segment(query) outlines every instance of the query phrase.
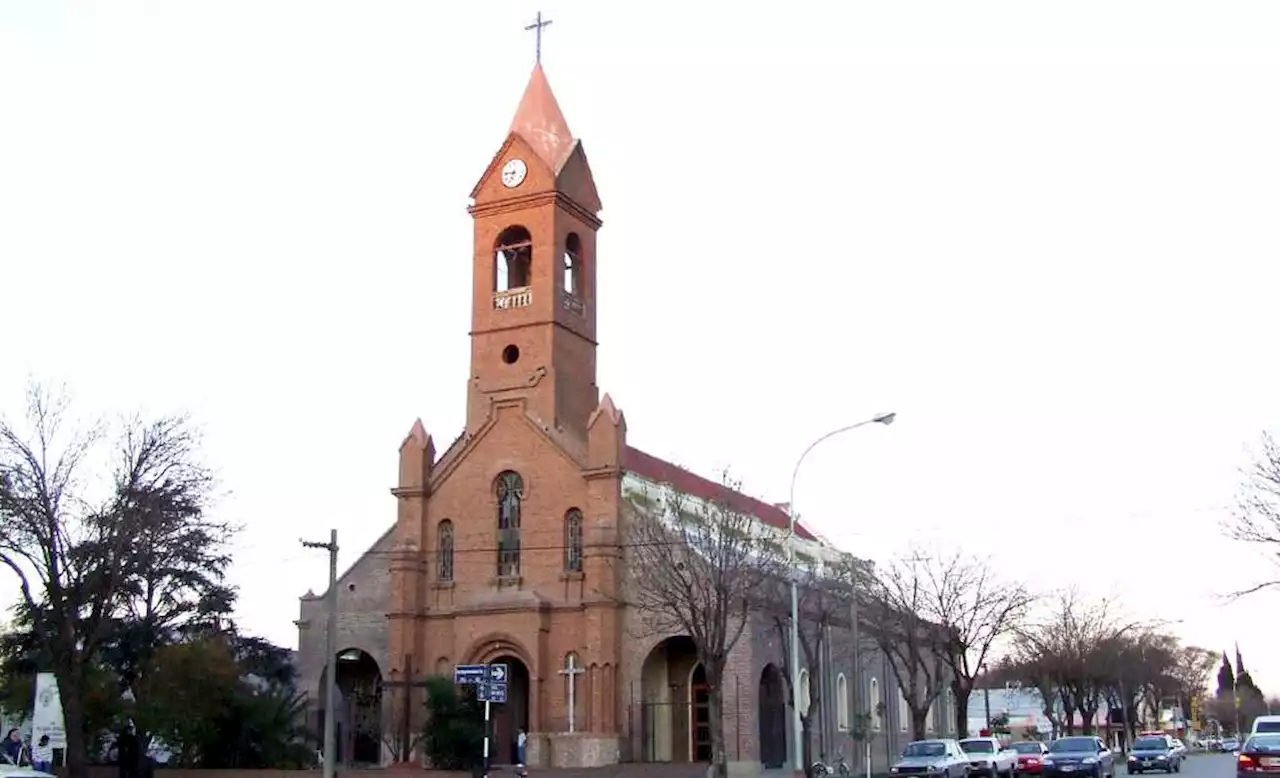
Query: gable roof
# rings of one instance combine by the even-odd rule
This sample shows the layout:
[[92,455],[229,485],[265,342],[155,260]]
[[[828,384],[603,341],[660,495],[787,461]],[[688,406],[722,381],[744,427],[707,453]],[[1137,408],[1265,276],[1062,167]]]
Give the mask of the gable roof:
[[[635,448],[627,446],[623,458],[623,469],[653,482],[669,484],[680,492],[703,500],[723,502],[738,510],[751,514],[768,525],[781,529],[787,529],[790,521],[788,513],[780,507],[731,489],[664,460]],[[796,521],[796,535],[807,540],[820,540],[801,523]]]

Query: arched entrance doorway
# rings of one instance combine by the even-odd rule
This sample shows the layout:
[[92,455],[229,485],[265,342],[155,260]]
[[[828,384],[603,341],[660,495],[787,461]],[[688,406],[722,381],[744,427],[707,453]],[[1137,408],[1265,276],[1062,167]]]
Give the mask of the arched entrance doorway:
[[380,764],[382,747],[382,677],[376,661],[367,653],[359,649],[346,649],[337,653],[336,683],[339,695],[339,704],[337,722],[338,761],[349,764]]
[[641,673],[641,700],[632,712],[633,720],[639,722],[635,752],[642,762],[676,762],[707,761],[711,759],[709,692],[704,669],[697,661],[693,640],[686,636],[675,636],[660,642],[646,657]]
[[787,750],[786,696],[783,678],[780,670],[775,664],[767,664],[762,671],[759,683],[758,698],[758,709],[760,760],[765,769],[780,769],[786,765]]
[[520,729],[529,730],[530,675],[527,667],[521,659],[509,654],[499,656],[489,660],[489,664],[507,664],[508,680],[507,703],[491,705],[491,718],[493,726],[493,742],[492,761],[497,764],[514,764],[518,763],[517,746],[517,737]]

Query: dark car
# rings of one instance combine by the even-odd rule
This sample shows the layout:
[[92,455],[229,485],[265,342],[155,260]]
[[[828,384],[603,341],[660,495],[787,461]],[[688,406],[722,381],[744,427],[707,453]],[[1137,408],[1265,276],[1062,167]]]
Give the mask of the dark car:
[[1132,745],[1127,763],[1127,769],[1130,774],[1139,773],[1147,771],[1180,772],[1183,757],[1181,751],[1176,748],[1171,737],[1163,735],[1141,736]]
[[1037,741],[1015,742],[1012,747],[1017,755],[1015,774],[1031,774],[1038,775],[1042,773],[1044,756],[1048,749],[1044,743]]
[[1067,736],[1052,742],[1042,762],[1043,769],[1042,774],[1047,778],[1075,778],[1080,775],[1090,778],[1114,778],[1115,774],[1114,760],[1110,751],[1099,738],[1091,736]]
[[1241,748],[1237,760],[1237,774],[1239,778],[1256,778],[1259,774],[1280,773],[1280,733],[1255,734],[1248,738]]

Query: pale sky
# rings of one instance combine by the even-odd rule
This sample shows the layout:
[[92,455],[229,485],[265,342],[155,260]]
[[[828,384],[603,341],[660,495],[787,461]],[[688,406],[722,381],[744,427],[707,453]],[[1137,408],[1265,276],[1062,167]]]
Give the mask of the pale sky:
[[599,246],[599,383],[626,413],[631,444],[709,475],[728,465],[752,493],[782,503],[798,453],[821,433],[885,410],[898,412],[896,425],[862,429],[819,448],[804,466],[795,499],[804,518],[846,549],[882,561],[914,541],[966,547],[1042,591],[1076,582],[1094,595],[1121,594],[1134,615],[1180,620],[1185,639],[1221,650],[1237,640],[1263,688],[1280,692],[1273,618],[1280,592],[1227,606],[1217,597],[1271,572],[1258,553],[1220,538],[1245,462],[1262,429],[1280,427],[1280,363],[1274,358],[1280,198],[1280,3],[1258,2],[794,2],[783,4],[569,2],[103,1],[0,0],[0,264],[6,324],[0,410],[17,413],[28,375],[69,383],[84,409],[190,410],[204,426],[228,496],[218,514],[244,524],[235,572],[243,628],[293,646],[299,594],[325,586],[325,558],[298,545],[338,527],[344,568],[395,520],[396,447],[419,415],[442,449],[463,428],[472,237],[466,196],[501,144],[533,62],[533,37],[522,29],[540,9],[548,18],[543,63],[573,133],[584,140],[605,208]]

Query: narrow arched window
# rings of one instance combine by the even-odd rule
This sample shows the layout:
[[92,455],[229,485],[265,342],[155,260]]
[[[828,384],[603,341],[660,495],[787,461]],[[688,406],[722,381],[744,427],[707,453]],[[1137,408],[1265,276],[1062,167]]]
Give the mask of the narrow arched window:
[[899,727],[901,732],[908,732],[912,716],[909,702],[905,691],[899,686]]
[[876,731],[881,731],[883,722],[882,717],[883,710],[878,679],[874,678],[870,678],[868,704],[872,727]]
[[529,231],[522,226],[511,226],[502,231],[495,242],[494,269],[494,292],[503,292],[529,286],[531,281],[532,241]]
[[837,723],[838,729],[845,731],[849,729],[849,702],[848,683],[845,675],[842,673],[837,676],[836,689]]
[[799,676],[799,690],[800,688],[799,702],[802,713],[807,715],[811,706],[810,677],[809,673],[807,669],[801,669]]
[[581,296],[581,243],[577,233],[569,233],[566,238],[562,269],[562,287],[565,293],[574,296]]
[[445,582],[452,581],[454,576],[454,534],[452,521],[447,518],[439,522],[437,542],[438,554],[437,577],[439,581]]
[[564,569],[568,572],[582,572],[583,541],[582,516],[577,508],[569,510],[566,514],[564,522]]
[[521,477],[516,472],[506,471],[498,476],[495,485],[497,502],[498,538],[498,577],[503,578],[517,577],[520,573],[520,539],[521,509],[524,487]]

